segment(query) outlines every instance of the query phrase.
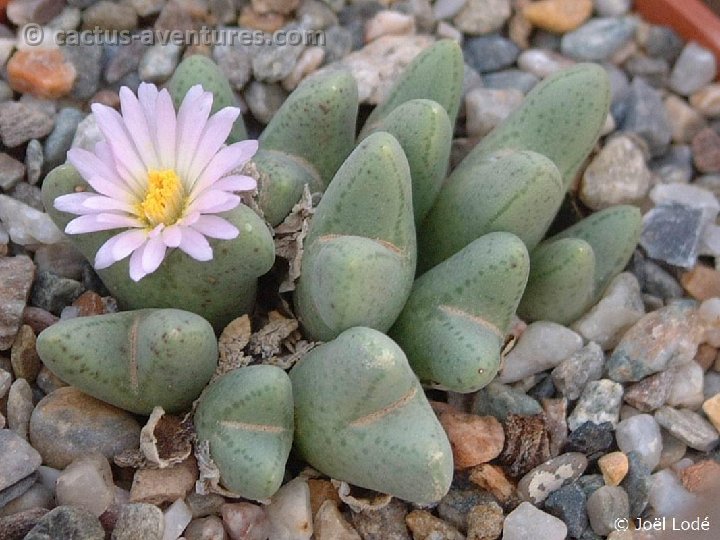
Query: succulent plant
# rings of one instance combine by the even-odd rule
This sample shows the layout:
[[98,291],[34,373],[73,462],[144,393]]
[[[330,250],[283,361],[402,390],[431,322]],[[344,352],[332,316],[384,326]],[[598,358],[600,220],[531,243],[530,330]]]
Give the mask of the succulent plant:
[[218,353],[216,337],[210,324],[198,315],[176,309],[147,309],[64,320],[49,327],[37,337],[37,351],[45,366],[63,380],[92,396],[123,409],[140,414],[150,414],[155,406],[160,406],[168,412],[180,412],[188,409],[209,381],[217,365]]
[[618,205],[595,213],[540,244],[531,254],[531,270],[527,288],[518,310],[520,316],[528,320],[549,320],[565,324],[573,322],[598,300],[610,282],[628,263],[638,242],[641,230],[641,212],[634,206]]
[[464,75],[464,62],[461,48],[455,40],[445,39],[437,42],[417,55],[401,74],[383,101],[373,111],[365,122],[361,136],[377,129],[379,123],[404,103],[417,99],[426,99],[434,101],[444,108],[453,127],[458,114],[462,94]]
[[595,64],[580,64],[549,77],[530,92],[521,107],[483,139],[460,163],[444,183],[435,205],[419,228],[419,269],[424,271],[450,256],[476,238],[489,232],[502,230],[519,235],[532,250],[546,232],[561,205],[564,193],[596,142],[609,111],[609,83],[605,71]]
[[312,192],[324,190],[354,146],[358,99],[356,82],[348,71],[336,70],[316,74],[304,80],[282,105],[260,136],[260,150],[255,160],[260,173],[259,186],[259,202],[268,221],[275,226],[281,222],[300,198],[305,184],[309,184]]
[[350,327],[364,326],[383,331],[388,330],[402,309],[411,288],[416,265],[416,245],[409,166],[399,143],[389,133],[377,132],[362,141],[341,167],[319,203],[305,240],[301,274],[295,293],[295,307],[300,321],[309,336],[326,342]]
[[228,489],[246,498],[257,500],[267,499],[275,493],[282,483],[286,462],[292,446],[293,430],[293,405],[292,386],[288,375],[278,367],[266,365],[255,365],[234,370],[224,375],[206,388],[199,399],[194,418],[198,441],[209,441],[210,454],[220,473],[221,483]]
[[[247,206],[241,205],[222,215],[240,230],[240,235],[234,240],[210,241],[215,253],[213,260],[200,262],[190,258],[178,250],[168,255],[166,261],[158,270],[137,282],[130,279],[127,259],[97,272],[122,309],[159,308],[178,308],[196,313],[209,320],[218,331],[236,317],[251,310],[254,304],[258,277],[267,272],[274,262],[274,244],[268,226]],[[73,166],[63,165],[50,172],[43,182],[42,191],[43,202],[55,224],[63,230],[74,215],[56,210],[52,202],[59,196],[79,191],[92,191]],[[100,246],[113,235],[113,231],[68,236],[69,240],[89,260],[93,260]]]
[[444,109],[436,102],[424,99],[415,99],[402,104],[376,123],[376,129],[371,132],[384,131],[389,133],[397,139],[408,160],[411,175],[413,208],[416,226],[421,222],[433,205],[447,173],[452,137],[451,123]]
[[563,185],[567,189],[597,141],[607,118],[610,100],[609,80],[604,68],[596,64],[581,63],[560,71],[548,77],[529,92],[519,109],[513,112],[505,121],[486,136],[457,167],[453,174],[459,174],[482,160],[487,153],[503,149],[530,150],[546,156],[555,163],[563,178]]
[[423,504],[439,500],[448,492],[453,473],[452,452],[447,439],[402,351],[391,339],[377,331],[366,328],[352,328],[341,333],[336,339],[312,350],[290,373],[296,410],[295,444],[300,453],[314,467],[333,478]]
[[390,333],[407,355],[413,369],[423,383],[459,392],[472,392],[486,385],[493,379],[499,368],[504,338],[521,297],[527,281],[529,260],[526,247],[520,239],[510,233],[494,232],[479,238],[417,279],[405,307]]
[[[208,57],[201,55],[192,55],[185,58],[177,67],[172,77],[167,83],[167,87],[172,97],[176,107],[178,107],[190,88],[200,83],[205,90],[212,92],[214,96],[211,112],[214,113],[225,107],[237,106],[237,100],[228,80],[217,65]],[[228,139],[228,143],[236,142],[247,139],[247,131],[241,114],[236,121]]]
[[550,224],[564,196],[565,190],[558,170],[554,163],[544,156],[531,151],[501,150],[487,154],[473,166],[451,175],[444,184],[434,205],[418,231],[419,268],[421,272],[434,266],[457,252],[477,238],[494,231],[510,232],[520,237],[531,250],[542,238]]

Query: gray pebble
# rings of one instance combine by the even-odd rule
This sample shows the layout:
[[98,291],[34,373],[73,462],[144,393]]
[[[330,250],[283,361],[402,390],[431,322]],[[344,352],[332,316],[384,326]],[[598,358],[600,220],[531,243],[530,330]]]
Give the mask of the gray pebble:
[[62,51],[67,60],[71,62],[75,68],[77,74],[71,94],[75,98],[81,100],[86,100],[93,96],[97,91],[99,87],[102,67],[103,47],[96,44],[92,44],[78,43],[80,44],[67,45],[63,46]]
[[515,69],[509,69],[483,75],[483,83],[487,88],[504,89],[515,89],[527,94],[541,79],[530,73]]
[[588,526],[588,520],[586,511],[587,499],[585,493],[578,483],[574,482],[559,489],[551,493],[545,501],[544,506],[546,511],[562,520],[568,526],[568,536],[572,538],[579,538],[582,533]]
[[269,123],[272,118],[284,102],[288,94],[277,84],[268,84],[257,81],[252,81],[246,88],[243,95],[250,111],[258,121],[265,124]]
[[619,18],[598,18],[592,19],[577,29],[562,36],[561,49],[564,55],[580,61],[601,61],[608,60],[619,49],[632,39],[637,24],[635,19],[631,17],[623,17]]
[[61,311],[65,306],[70,304],[82,294],[85,289],[82,284],[76,281],[58,276],[50,272],[39,272],[32,290],[30,304],[43,309],[59,316]]
[[665,153],[672,137],[671,127],[666,115],[660,92],[648,84],[640,77],[635,77],[632,82],[627,100],[627,109],[620,127],[624,131],[632,132],[640,136],[647,143],[651,156],[659,156]]
[[619,412],[622,400],[623,386],[609,379],[602,379],[597,381],[591,381],[587,383],[573,411],[568,418],[568,427],[572,432],[586,422],[592,422],[598,424],[609,422],[616,426],[619,419]]
[[541,413],[542,409],[539,403],[520,389],[507,385],[501,383],[497,381],[493,381],[475,394],[472,409],[474,414],[485,416],[492,416],[502,421],[512,414],[530,416]]
[[138,72],[141,79],[145,81],[159,82],[163,82],[171,77],[179,62],[182,51],[182,47],[176,43],[171,42],[166,44],[159,43],[149,48],[145,53],[139,65]]
[[640,244],[651,258],[684,268],[692,268],[696,263],[699,251],[700,243],[705,226],[702,210],[679,204],[663,204],[657,206],[643,216],[643,228],[640,240]]
[[0,137],[4,145],[8,147],[15,147],[35,138],[43,138],[52,131],[54,124],[52,116],[38,107],[25,103],[13,101],[0,102]]
[[105,540],[105,533],[98,519],[86,510],[80,508],[67,506],[59,506],[45,515],[27,535],[24,540],[72,539],[77,540]]
[[9,155],[5,153],[0,153],[0,189],[6,192],[13,188],[16,184],[22,180],[25,174],[25,165]]
[[249,82],[252,77],[252,54],[253,48],[239,44],[223,44],[214,47],[213,53],[213,57],[219,67],[230,83],[233,88],[240,90]]
[[0,490],[3,490],[34,473],[41,464],[42,460],[40,454],[22,438],[13,431],[8,429],[0,429]]
[[588,497],[587,504],[587,511],[589,520],[593,530],[597,534],[604,536],[617,529],[616,524],[618,519],[629,518],[629,503],[628,496],[624,489],[618,486],[603,486]]
[[675,63],[670,77],[669,84],[672,90],[679,94],[687,96],[693,93],[712,81],[715,77],[716,73],[716,59],[712,52],[705,48],[694,42],[690,42],[685,47]]
[[497,71],[510,66],[514,64],[520,52],[520,50],[515,43],[499,35],[491,35],[474,37],[466,40],[463,46],[465,61],[479,73],[487,73]]
[[555,386],[567,399],[574,400],[579,397],[588,381],[597,380],[602,376],[604,360],[603,350],[596,343],[591,342],[555,367],[551,373],[552,379]]
[[670,434],[677,438],[688,446],[702,452],[706,452],[712,450],[716,445],[719,438],[718,433],[709,422],[697,413],[687,409],[677,409],[665,406],[656,411],[654,415],[655,419],[659,425],[666,429]]
[[144,540],[162,540],[164,528],[164,517],[162,512],[157,506],[143,503],[124,505],[121,509],[114,529],[110,540],[133,540],[142,538]]
[[44,162],[43,145],[36,139],[32,139],[28,144],[26,148],[25,165],[26,166],[27,180],[31,185],[37,184],[40,178]]
[[518,483],[518,493],[525,500],[537,505],[543,502],[553,492],[565,485],[571,483],[581,476],[587,467],[588,461],[585,455],[577,452],[568,452],[551,459],[533,469],[522,477]]
[[61,109],[57,115],[54,129],[45,141],[44,150],[44,165],[45,171],[49,171],[65,162],[67,152],[70,148],[78,126],[85,116],[83,112],[75,108],[69,107]]

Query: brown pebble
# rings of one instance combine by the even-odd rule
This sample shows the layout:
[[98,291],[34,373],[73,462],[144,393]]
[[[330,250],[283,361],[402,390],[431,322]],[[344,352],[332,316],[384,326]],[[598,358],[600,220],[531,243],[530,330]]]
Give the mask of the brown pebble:
[[546,428],[548,433],[549,441],[550,456],[554,457],[559,455],[567,440],[568,429],[567,422],[567,398],[548,398],[542,400],[541,404],[545,415]]
[[529,416],[517,415],[509,415],[504,423],[505,433],[505,446],[500,457],[500,463],[506,467],[510,476],[517,478],[523,476],[532,469],[550,458],[549,438],[543,414]]
[[705,492],[720,487],[720,465],[715,461],[707,458],[679,471],[678,475],[683,486],[689,491],[695,493]]
[[487,464],[482,464],[472,469],[469,478],[472,482],[491,493],[501,504],[506,505],[517,499],[517,493],[514,485],[510,482],[501,468],[495,465]]
[[692,145],[693,159],[697,169],[704,173],[720,172],[720,136],[713,128],[705,128],[692,138]]
[[691,270],[682,274],[680,280],[683,287],[688,293],[696,299],[703,301],[713,297],[720,297],[720,272],[706,265],[699,264]]
[[298,6],[301,0],[251,0],[252,6],[257,13],[278,13],[286,15],[291,14]]
[[10,348],[20,327],[24,309],[34,280],[35,267],[30,257],[22,256],[0,258],[0,304],[3,308],[0,312],[0,350],[6,350]]
[[105,314],[104,313],[106,312],[105,305],[101,296],[93,291],[86,291],[77,298],[72,304],[73,306],[78,308],[78,316],[81,317]]
[[90,105],[97,103],[116,109],[120,108],[120,100],[119,95],[116,91],[108,89],[102,89],[95,94],[90,100]]
[[699,345],[698,350],[696,356],[694,360],[697,364],[701,366],[704,371],[708,371],[714,364],[718,356],[718,349],[709,344],[705,343]]
[[441,538],[444,540],[464,540],[464,536],[456,529],[444,521],[423,510],[415,510],[406,515],[406,523],[413,535],[414,540],[431,540],[437,538]]
[[198,478],[198,471],[196,459],[192,456],[182,463],[162,469],[140,469],[136,471],[130,492],[130,501],[159,505],[166,502],[172,502],[178,499],[184,499],[193,489]]
[[720,431],[720,393],[719,393],[709,398],[703,403],[702,408],[708,418],[715,428],[716,430]]
[[241,26],[263,31],[269,33],[273,33],[280,29],[285,25],[286,19],[282,14],[276,13],[269,13],[261,14],[256,11],[250,6],[245,6],[242,10],[237,23]]
[[593,4],[592,0],[542,0],[531,3],[523,7],[523,14],[527,20],[537,27],[556,33],[565,33],[573,30],[577,28],[591,16],[593,8]]
[[488,462],[497,457],[502,451],[505,439],[502,426],[498,420],[491,416],[481,416],[458,412],[444,412],[439,416],[439,420],[446,432],[452,448],[455,469],[465,469],[479,464]]
[[598,465],[602,474],[606,485],[613,486],[618,486],[625,477],[629,468],[629,462],[627,457],[623,452],[617,451],[603,455],[598,461]]
[[30,440],[32,445],[42,456],[44,464],[54,468],[64,468],[75,459],[93,451],[99,451],[109,459],[127,449],[139,447],[140,426],[130,413],[89,396],[73,387],[69,386],[60,388],[44,397],[37,405],[33,411],[30,422]]
[[629,385],[626,389],[623,397],[625,402],[639,411],[646,413],[651,412],[663,406],[669,397],[673,379],[673,372],[670,370],[665,370],[645,378],[634,384]]
[[12,89],[21,93],[29,93],[41,98],[52,99],[57,99],[69,93],[72,89],[76,76],[76,71],[72,63],[66,61],[61,51],[56,49],[38,49],[34,50],[20,50],[11,57],[7,64],[7,72],[8,82]]
[[360,540],[360,536],[347,521],[333,501],[326,500],[314,515],[313,526],[314,529],[313,536],[315,540]]
[[504,518],[502,509],[496,502],[486,502],[477,505],[470,509],[467,515],[467,540],[496,540],[502,533],[502,527]]
[[24,378],[30,383],[35,382],[42,365],[36,350],[36,337],[32,327],[23,324],[18,333],[11,349],[11,361],[14,373],[17,378]]
[[323,479],[316,479],[312,478],[307,480],[310,494],[310,499],[311,511],[313,516],[317,513],[321,505],[328,500],[332,501],[339,505],[343,503],[342,502],[338,494],[337,490],[329,480]]
[[31,530],[49,510],[44,508],[34,508],[0,518],[0,540],[19,540],[25,537]]
[[22,322],[32,328],[36,335],[37,335],[45,329],[59,321],[60,318],[41,308],[33,306],[26,306],[23,312]]

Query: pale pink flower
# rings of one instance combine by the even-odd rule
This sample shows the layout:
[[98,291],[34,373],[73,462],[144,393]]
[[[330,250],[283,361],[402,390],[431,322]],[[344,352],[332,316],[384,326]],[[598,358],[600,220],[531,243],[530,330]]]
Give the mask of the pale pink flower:
[[143,83],[139,86],[137,98],[126,86],[120,90],[121,114],[107,106],[95,104],[91,107],[105,140],[96,145],[94,153],[75,147],[68,152],[68,159],[94,191],[60,196],[54,201],[55,209],[80,215],[68,223],[65,233],[76,234],[125,228],[101,246],[95,257],[94,268],[103,269],[129,256],[129,271],[131,279],[138,281],[158,268],[170,250],[178,248],[197,261],[211,261],[213,252],[207,238],[232,239],[239,235],[238,228],[216,214],[235,208],[242,200],[236,193],[256,189],[256,181],[250,177],[230,173],[246,163],[256,152],[258,144],[254,139],[223,146],[241,110],[235,107],[227,107],[210,116],[213,96],[198,84],[188,91],[176,115],[168,90],[159,91],[155,85]]

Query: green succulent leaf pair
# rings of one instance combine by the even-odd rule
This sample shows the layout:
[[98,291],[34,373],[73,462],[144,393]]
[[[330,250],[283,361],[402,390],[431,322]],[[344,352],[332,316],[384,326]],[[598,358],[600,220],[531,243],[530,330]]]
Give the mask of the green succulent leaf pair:
[[255,365],[230,371],[205,388],[215,370],[218,356],[217,341],[209,323],[195,314],[175,309],[148,309],[60,321],[40,334],[36,348],[45,365],[61,378],[94,397],[132,412],[147,415],[158,405],[170,413],[186,412],[202,391],[194,417],[198,441],[208,441],[212,458],[220,471],[223,486],[244,497],[259,500],[270,498],[280,486],[293,441],[308,461],[331,476],[420,503],[436,501],[447,492],[452,476],[452,454],[444,433],[401,349],[385,335],[365,327],[344,331],[337,339],[312,351],[288,374],[275,366]]

